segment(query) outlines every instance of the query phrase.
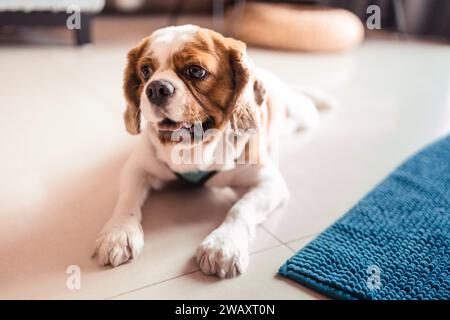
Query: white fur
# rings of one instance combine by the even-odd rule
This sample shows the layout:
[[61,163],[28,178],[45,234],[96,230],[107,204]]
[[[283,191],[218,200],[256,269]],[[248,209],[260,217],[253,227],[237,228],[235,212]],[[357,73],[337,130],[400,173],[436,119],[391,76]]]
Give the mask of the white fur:
[[167,80],[171,82],[175,89],[174,94],[171,98],[171,103],[167,112],[169,112],[172,119],[176,121],[182,121],[183,111],[183,107],[186,103],[186,99],[185,86],[180,78],[176,75],[174,71],[170,69],[166,69],[164,70],[155,72],[147,82],[141,94],[141,104],[140,106],[142,114],[147,121],[152,122],[157,122],[163,119],[154,114],[154,110],[151,106],[149,101],[146,96],[146,89],[150,82],[161,79]]
[[148,50],[154,58],[158,59],[159,68],[154,72],[141,93],[141,110],[144,117],[147,121],[154,122],[161,120],[154,113],[146,96],[146,89],[149,83],[156,80],[162,79],[170,81],[175,88],[175,93],[171,100],[172,101],[170,110],[171,118],[176,121],[181,121],[186,98],[185,87],[182,81],[170,67],[169,63],[170,61],[169,57],[173,55],[177,51],[181,50],[184,45],[191,40],[198,31],[200,27],[191,25],[183,25],[185,26],[169,27],[163,28],[156,31],[151,35],[149,43],[150,43]]
[[194,35],[201,29],[197,26],[191,25],[183,25],[181,26],[172,26],[163,28],[156,31],[151,35],[150,40],[150,45],[149,49],[155,57],[160,57],[159,61],[163,68],[165,67],[164,63],[167,62],[169,57],[175,52],[181,49],[185,44],[191,40]]
[[[206,183],[206,187],[228,187],[247,188],[246,192],[227,214],[222,224],[208,235],[198,248],[196,257],[202,271],[207,274],[215,274],[221,277],[233,277],[245,271],[249,263],[248,245],[255,233],[256,227],[278,206],[287,201],[289,194],[287,187],[274,161],[270,158],[266,159],[258,164],[235,164],[234,160],[241,152],[249,136],[241,136],[237,148],[229,151],[224,160],[220,164],[214,151],[219,144],[231,139],[226,132],[216,141],[203,150],[203,159],[202,163],[180,164],[173,161],[172,153],[178,145],[161,145],[151,121],[155,121],[145,96],[141,100],[141,106],[144,117],[148,123],[140,136],[140,142],[128,160],[122,173],[119,189],[119,198],[112,217],[100,233],[97,239],[94,254],[100,264],[116,266],[136,257],[144,246],[143,233],[140,225],[141,215],[141,207],[149,190],[161,188],[167,181],[177,179],[173,171],[182,172],[197,170],[220,170]],[[305,95],[294,94],[278,79],[266,71],[254,69],[258,79],[262,81],[278,113],[273,115],[268,136],[259,141],[259,148],[266,149],[268,144],[275,145],[284,124],[286,107],[299,121],[298,125],[311,127],[317,123],[318,116],[315,101]],[[193,26],[163,28],[153,34],[150,50],[159,57],[160,61],[166,61],[173,52],[181,48],[185,42],[192,38],[198,28]],[[170,71],[163,66],[161,71],[157,71],[153,76],[170,77]],[[251,95],[251,83],[245,91],[245,95]],[[183,99],[182,95],[177,99]],[[254,98],[249,96],[245,99]]]

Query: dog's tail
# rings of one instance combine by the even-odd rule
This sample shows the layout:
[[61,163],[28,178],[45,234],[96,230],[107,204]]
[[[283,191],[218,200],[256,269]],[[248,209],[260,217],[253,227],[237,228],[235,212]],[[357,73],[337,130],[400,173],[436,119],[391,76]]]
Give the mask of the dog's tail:
[[290,86],[291,90],[295,93],[299,93],[304,95],[311,99],[316,107],[319,111],[335,109],[339,107],[338,101],[332,96],[319,89],[311,87],[301,86],[293,85],[295,86]]
[[288,101],[288,115],[296,124],[297,129],[307,129],[315,127],[319,121],[319,111],[334,109],[338,107],[338,103],[336,99],[320,90],[315,88],[299,86],[290,86],[291,90]]

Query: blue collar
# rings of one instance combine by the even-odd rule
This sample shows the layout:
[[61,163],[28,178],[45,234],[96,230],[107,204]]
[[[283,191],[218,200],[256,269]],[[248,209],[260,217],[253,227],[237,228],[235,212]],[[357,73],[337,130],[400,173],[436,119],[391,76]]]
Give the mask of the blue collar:
[[198,170],[200,171],[194,171],[182,173],[179,173],[175,172],[176,175],[183,180],[184,180],[192,184],[202,184],[206,183],[207,180],[217,173],[217,171],[204,171]]

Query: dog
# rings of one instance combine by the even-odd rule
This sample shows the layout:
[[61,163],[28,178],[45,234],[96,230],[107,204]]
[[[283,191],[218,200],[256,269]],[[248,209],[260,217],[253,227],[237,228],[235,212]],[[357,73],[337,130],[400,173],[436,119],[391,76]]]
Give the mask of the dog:
[[145,38],[128,53],[124,81],[124,93],[127,103],[124,119],[127,131],[134,135],[139,135],[139,142],[124,166],[119,183],[119,196],[112,216],[97,237],[93,256],[100,265],[117,266],[137,257],[143,248],[144,238],[141,222],[141,208],[150,191],[162,188],[169,182],[179,179],[186,180],[195,185],[218,188],[243,188],[247,191],[230,209],[221,225],[209,234],[200,245],[196,253],[196,259],[203,273],[216,275],[221,278],[237,276],[245,271],[249,263],[248,247],[257,226],[275,209],[289,199],[289,192],[285,182],[277,167],[277,141],[293,122],[293,127],[306,129],[314,127],[319,119],[318,109],[332,106],[334,100],[317,90],[306,89],[301,92],[295,92],[273,75],[255,66],[247,55],[246,46],[243,42],[194,25],[163,27]]

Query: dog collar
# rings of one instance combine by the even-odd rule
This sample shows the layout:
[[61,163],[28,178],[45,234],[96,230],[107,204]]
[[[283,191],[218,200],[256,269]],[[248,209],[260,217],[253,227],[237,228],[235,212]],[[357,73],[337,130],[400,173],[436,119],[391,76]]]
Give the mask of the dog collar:
[[200,171],[194,171],[182,173],[174,172],[179,178],[192,184],[196,184],[201,185],[203,184],[218,172],[216,171],[204,171],[198,170]]
[[168,164],[161,160],[159,158],[155,149],[153,145],[151,145],[159,161],[163,162],[170,171],[171,171],[180,179],[191,184],[198,185],[202,185],[205,183],[213,176],[218,172],[217,170],[207,171],[198,170],[196,171],[191,171],[183,173],[180,173],[172,170]]

